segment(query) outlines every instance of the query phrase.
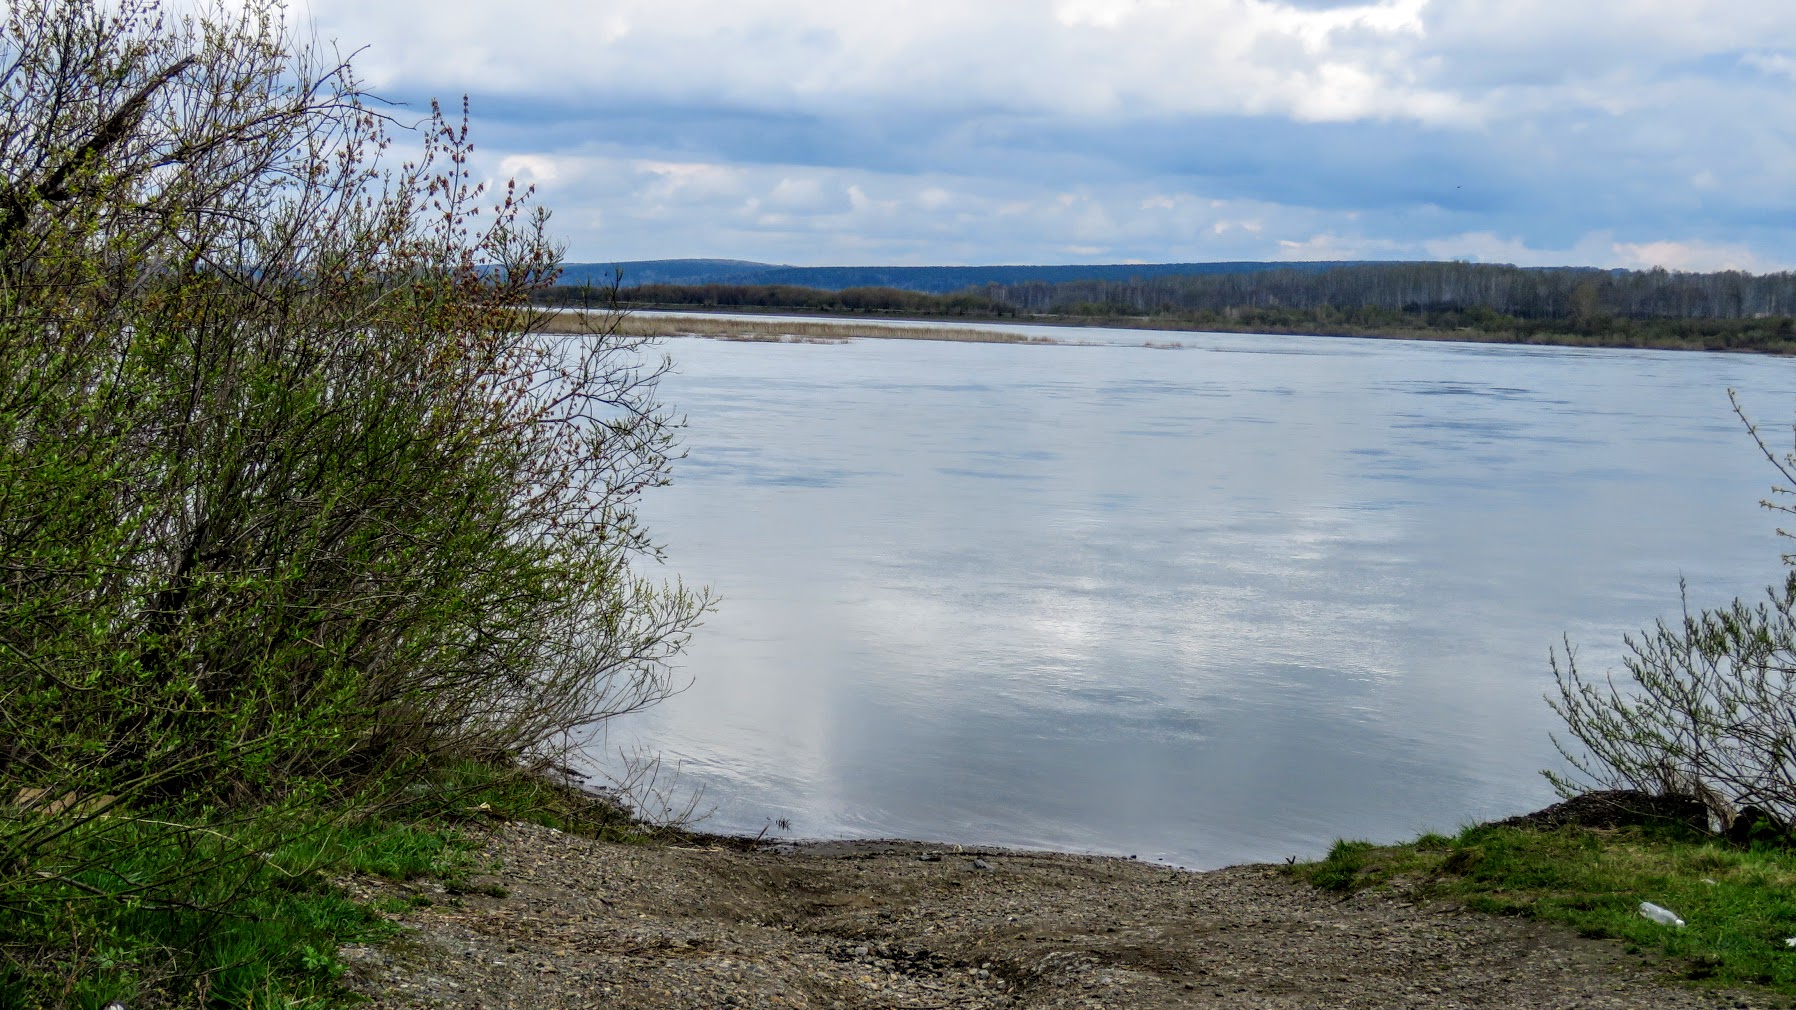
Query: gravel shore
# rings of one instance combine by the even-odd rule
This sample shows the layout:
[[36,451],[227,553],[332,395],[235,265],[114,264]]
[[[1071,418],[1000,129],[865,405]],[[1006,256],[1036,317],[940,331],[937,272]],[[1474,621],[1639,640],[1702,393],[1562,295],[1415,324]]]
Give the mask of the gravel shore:
[[1475,915],[1406,899],[1401,888],[1343,898],[1291,881],[1274,866],[1244,866],[1199,873],[1104,857],[872,842],[766,846],[608,845],[532,825],[508,824],[488,837],[483,855],[492,872],[475,880],[506,895],[448,894],[439,885],[407,886],[360,878],[344,882],[359,898],[404,895],[422,903],[399,916],[405,932],[397,942],[344,948],[348,983],[380,1007],[693,1010],[831,1008],[862,1010],[1340,1007],[1684,1008],[1762,1005],[1753,994],[1676,987],[1665,974],[1623,959],[1619,946],[1539,923]]

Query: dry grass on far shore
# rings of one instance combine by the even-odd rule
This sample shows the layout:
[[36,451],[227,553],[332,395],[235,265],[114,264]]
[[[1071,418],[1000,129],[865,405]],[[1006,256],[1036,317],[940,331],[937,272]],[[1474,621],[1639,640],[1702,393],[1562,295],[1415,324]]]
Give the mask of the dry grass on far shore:
[[601,313],[585,314],[573,310],[546,314],[545,329],[549,332],[586,332],[606,330],[615,325],[618,332],[638,336],[691,336],[740,341],[803,343],[840,343],[859,338],[930,340],[991,343],[1062,344],[1067,341],[1003,331],[942,326],[884,325],[874,322],[755,320],[689,315],[673,316],[629,314],[614,318]]

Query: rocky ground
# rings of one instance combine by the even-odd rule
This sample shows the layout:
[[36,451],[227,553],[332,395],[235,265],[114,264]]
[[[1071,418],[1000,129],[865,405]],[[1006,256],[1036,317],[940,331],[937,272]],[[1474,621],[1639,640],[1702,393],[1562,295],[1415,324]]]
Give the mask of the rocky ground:
[[1343,898],[1288,880],[1276,867],[1248,866],[1198,873],[1110,858],[871,842],[772,846],[751,852],[738,845],[612,846],[530,825],[509,824],[492,833],[483,855],[492,872],[475,880],[504,897],[358,879],[345,882],[358,896],[409,896],[401,940],[342,952],[353,968],[346,981],[381,1007],[696,1010],[739,1008],[853,1008],[857,1010],[982,1010],[986,1008],[1358,1007],[1679,1008],[1756,1005],[1755,995],[1678,988],[1637,963],[1623,963],[1619,947],[1542,924],[1470,914],[1406,900],[1401,890]]

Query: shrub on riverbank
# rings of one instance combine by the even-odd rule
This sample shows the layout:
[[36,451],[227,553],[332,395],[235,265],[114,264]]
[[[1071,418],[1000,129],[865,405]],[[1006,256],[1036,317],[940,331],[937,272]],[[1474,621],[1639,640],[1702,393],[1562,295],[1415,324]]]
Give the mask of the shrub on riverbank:
[[[1783,840],[1796,822],[1796,632],[1796,572],[1768,591],[1766,600],[1755,605],[1737,599],[1725,607],[1692,611],[1686,600],[1681,621],[1659,621],[1651,631],[1625,638],[1624,676],[1588,677],[1580,670],[1568,640],[1565,655],[1551,657],[1558,691],[1549,701],[1570,737],[1554,741],[1575,771],[1599,786],[1691,797],[1706,805],[1716,827],[1743,841],[1756,834]],[[1736,401],[1734,406],[1751,437],[1785,483],[1773,489],[1777,495],[1796,494],[1796,449],[1780,454],[1769,447]],[[1579,791],[1582,783],[1549,771],[1548,776],[1565,796]],[[1763,503],[1776,511],[1796,512],[1780,498]]]
[[[552,277],[558,254],[526,192],[474,183],[466,125],[432,115],[419,160],[394,169],[383,161],[386,120],[369,108],[347,64],[294,44],[273,2],[182,20],[146,0],[98,6],[68,0],[29,0],[9,6],[0,35],[0,411],[0,921],[0,990],[70,1001],[104,959],[102,922],[164,921],[179,949],[207,949],[188,925],[219,938],[296,873],[284,854],[390,805],[451,760],[511,771],[548,761],[568,734],[669,692],[667,665],[706,605],[702,597],[645,579],[633,565],[656,550],[634,514],[638,494],[665,481],[675,426],[653,395],[663,367],[640,339],[600,325],[574,338],[534,332],[523,306]],[[231,1002],[212,989],[217,977],[193,975],[192,990]],[[61,907],[87,910],[57,927]]]

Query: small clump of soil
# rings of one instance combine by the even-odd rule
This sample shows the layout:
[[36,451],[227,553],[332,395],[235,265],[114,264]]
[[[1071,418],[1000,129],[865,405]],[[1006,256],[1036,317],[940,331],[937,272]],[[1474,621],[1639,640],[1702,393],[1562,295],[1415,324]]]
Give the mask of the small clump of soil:
[[1606,790],[1585,793],[1535,812],[1494,822],[1494,826],[1549,830],[1569,825],[1598,829],[1640,826],[1682,825],[1699,832],[1709,831],[1710,811],[1702,801],[1693,797],[1655,794],[1634,790]]
[[1401,888],[1343,898],[1293,881],[1276,867],[1249,865],[1201,873],[1106,857],[887,842],[845,842],[752,847],[739,844],[617,845],[514,822],[496,829],[484,842],[488,873],[473,882],[492,894],[353,878],[343,883],[359,898],[410,897],[398,942],[345,948],[349,984],[379,1007],[695,1010],[1092,1010],[1103,1008],[1271,1007],[1712,1008],[1717,994],[1665,987],[1638,964],[1623,965],[1618,947],[1541,923],[1476,915],[1407,898]]

